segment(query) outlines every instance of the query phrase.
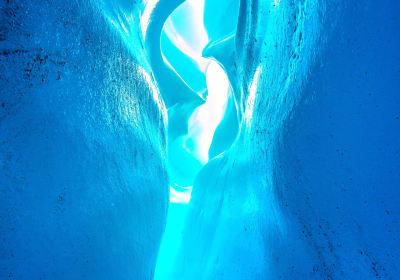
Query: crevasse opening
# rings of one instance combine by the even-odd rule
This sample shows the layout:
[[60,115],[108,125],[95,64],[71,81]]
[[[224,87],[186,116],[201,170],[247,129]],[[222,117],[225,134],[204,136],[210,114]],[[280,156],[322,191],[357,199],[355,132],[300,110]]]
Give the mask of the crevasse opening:
[[[222,66],[213,58],[204,56],[203,51],[210,42],[203,20],[204,8],[204,1],[191,0],[184,2],[171,13],[163,26],[160,37],[160,49],[162,61],[181,83],[196,98],[181,101],[177,101],[167,105],[169,121],[168,132],[168,170],[170,181],[170,203],[189,203],[192,188],[198,173],[202,168],[215,154],[210,155],[210,147],[212,146],[215,132],[223,119],[226,111],[228,100],[232,95],[232,90],[227,76]],[[166,81],[162,93],[165,96],[177,94],[178,89]]]
[[[167,223],[158,256],[155,275],[155,279],[166,279],[168,273],[174,265],[174,257],[178,250],[182,237],[182,231],[189,207],[193,185],[200,170],[212,159],[227,150],[235,137],[237,132],[236,108],[232,86],[223,65],[214,51],[216,43],[211,37],[204,23],[205,0],[189,0],[169,2],[170,6],[181,4],[174,8],[165,9],[166,2],[149,2],[142,17],[142,30],[147,46],[156,80],[166,105],[168,113],[168,147],[167,166],[170,188],[170,203],[168,212]],[[152,17],[165,13],[160,9],[169,10],[170,14],[164,17],[165,22],[161,23],[162,19]],[[159,30],[158,34],[155,24]]]

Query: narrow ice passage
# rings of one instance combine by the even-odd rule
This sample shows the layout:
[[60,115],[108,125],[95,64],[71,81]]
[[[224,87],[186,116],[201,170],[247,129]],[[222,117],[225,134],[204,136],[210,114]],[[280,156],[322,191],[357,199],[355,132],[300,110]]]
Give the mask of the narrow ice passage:
[[215,41],[210,38],[209,33],[204,24],[204,11],[205,1],[191,0],[187,1],[150,1],[147,5],[142,16],[141,22],[142,30],[153,71],[168,111],[168,149],[167,168],[170,180],[170,203],[189,203],[192,187],[197,175],[204,165],[212,158],[222,153],[229,147],[237,133],[236,106],[232,87],[222,64],[218,61],[219,55],[215,50]]
[[[155,38],[148,48],[156,52],[149,55],[161,57],[162,61],[153,58],[153,69],[163,63],[162,70],[155,73],[162,95],[166,101],[169,122],[168,129],[168,148],[167,167],[170,185],[170,202],[166,228],[158,257],[155,275],[155,279],[165,279],[165,274],[174,264],[174,255],[177,251],[182,237],[182,232],[191,196],[193,185],[200,170],[214,157],[224,152],[232,142],[237,133],[236,106],[232,87],[223,66],[217,60],[212,50],[214,42],[210,38],[204,25],[204,0],[191,0],[185,1],[173,10],[162,26],[159,41]],[[184,94],[191,95],[191,98],[183,97],[173,99],[182,93],[171,81],[163,78],[171,74],[184,89]],[[142,30],[146,35],[148,16],[145,9],[142,26]],[[148,4],[149,9],[157,9],[157,5]],[[151,44],[158,44],[161,56],[157,53],[158,48]]]

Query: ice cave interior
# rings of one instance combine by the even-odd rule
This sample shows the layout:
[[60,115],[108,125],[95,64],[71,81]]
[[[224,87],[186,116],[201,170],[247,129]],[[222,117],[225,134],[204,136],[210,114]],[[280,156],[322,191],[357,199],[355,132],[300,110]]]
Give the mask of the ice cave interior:
[[0,0],[0,279],[135,279],[180,280],[239,279],[399,279],[400,239],[400,94],[400,35],[400,1],[289,0]]
[[[236,103],[232,87],[226,72],[223,59],[219,60],[218,48],[234,37],[238,12],[238,5],[231,5],[229,14],[224,18],[224,22],[213,20],[213,10],[216,4],[209,4],[205,8],[205,1],[191,0],[185,1],[173,10],[166,20],[162,28],[160,39],[160,50],[162,62],[168,66],[163,69],[174,73],[179,81],[186,90],[184,94],[190,94],[191,98],[174,99],[169,96],[165,97],[168,115],[167,140],[167,168],[169,176],[170,196],[170,202],[166,227],[162,241],[156,268],[156,279],[163,279],[166,270],[171,268],[180,241],[193,186],[197,175],[203,166],[211,159],[226,151],[237,135],[238,121]],[[162,96],[175,93],[171,93],[171,87],[166,84],[164,88],[169,88],[165,92],[161,92]],[[225,47],[225,51],[233,51]],[[161,78],[161,82],[169,83]]]

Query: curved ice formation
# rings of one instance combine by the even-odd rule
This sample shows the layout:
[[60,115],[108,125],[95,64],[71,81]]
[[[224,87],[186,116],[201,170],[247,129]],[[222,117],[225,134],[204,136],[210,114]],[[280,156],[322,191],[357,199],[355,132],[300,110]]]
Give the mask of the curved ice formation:
[[[235,138],[237,131],[237,114],[232,88],[223,68],[226,61],[218,60],[221,56],[218,50],[222,45],[210,40],[203,22],[204,1],[192,1],[160,1],[155,4],[149,3],[145,9],[143,31],[145,35],[145,42],[154,73],[162,95],[167,102],[169,124],[168,129],[168,171],[170,179],[171,193],[171,202],[187,202],[190,198],[191,188],[198,173],[209,159],[225,151]],[[177,80],[181,86],[175,85]]]
[[[400,274],[396,262],[400,255],[392,248],[399,247],[399,226],[390,215],[399,216],[398,176],[393,174],[400,163],[398,156],[386,152],[388,166],[381,168],[376,164],[368,165],[360,159],[361,151],[353,130],[369,139],[366,123],[358,117],[358,113],[372,121],[374,128],[378,128],[380,123],[398,110],[400,103],[396,90],[400,87],[394,73],[395,64],[389,56],[379,55],[383,65],[390,65],[384,82],[368,77],[369,85],[365,84],[362,77],[353,75],[356,62],[368,69],[364,74],[369,76],[369,71],[378,74],[373,62],[374,53],[379,53],[379,44],[370,45],[368,41],[373,35],[389,41],[392,31],[379,34],[379,28],[368,30],[370,17],[392,30],[396,25],[393,18],[387,23],[384,16],[394,4],[387,1],[379,7],[376,15],[374,2],[348,6],[340,2],[335,3],[310,0],[300,1],[251,1],[241,0],[237,28],[233,33],[228,32],[209,37],[215,40],[202,52],[219,60],[226,70],[235,93],[235,103],[239,125],[239,134],[229,149],[206,164],[196,178],[189,207],[181,216],[173,206],[171,216],[185,221],[173,225],[175,229],[169,230],[167,222],[167,236],[173,231],[175,243],[161,246],[161,259],[166,260],[165,250],[171,253],[166,263],[157,263],[158,279],[354,279],[360,277],[367,279],[394,277]],[[383,134],[376,135],[366,142],[364,156],[374,161],[382,157],[375,153],[369,155],[375,144],[387,141],[391,151],[400,147],[393,140],[395,124],[392,120]],[[228,19],[227,2],[205,1],[214,8],[212,17],[205,17],[205,27],[211,21],[218,32],[218,23]],[[373,108],[373,101],[367,95],[371,85],[376,88],[386,88],[389,82],[389,92],[385,93],[386,101],[381,100],[389,113]],[[349,92],[369,105],[356,105],[358,112],[353,112],[354,100],[349,96]],[[388,43],[388,50],[393,56],[395,47],[400,45],[397,39]],[[335,15],[341,20],[336,28],[331,15]],[[335,43],[325,44],[326,38],[334,38]],[[353,54],[360,48],[363,59]],[[377,187],[378,182],[384,178],[385,186]],[[371,117],[369,110],[376,111],[378,115]],[[369,183],[364,178],[364,172],[368,172]],[[361,24],[365,34],[358,33]],[[322,121],[325,127],[315,124]],[[342,81],[332,79],[337,75]],[[345,68],[345,74],[337,74]],[[343,20],[347,27],[341,27]]]
[[143,28],[145,45],[147,50],[154,75],[157,80],[158,87],[163,94],[163,98],[168,108],[179,103],[191,103],[200,104],[202,101],[202,95],[196,92],[178,75],[171,66],[164,62],[163,55],[161,51],[161,37],[164,25],[171,13],[181,4],[185,2],[184,0],[177,0],[169,1],[161,0],[159,1],[150,1],[146,6],[145,11],[146,13],[146,8],[151,10],[147,12],[149,18],[144,25],[145,27]]
[[[273,161],[272,149],[282,123],[296,102],[299,90],[312,61],[314,52],[309,51],[318,43],[318,4],[308,2],[303,5],[295,6],[254,1],[241,1],[236,33],[219,34],[203,53],[220,60],[227,70],[235,91],[234,101],[237,112],[236,116],[240,124],[239,136],[227,152],[211,160],[201,171],[195,182],[193,196],[176,259],[176,265],[172,267],[166,279],[180,277],[187,279],[195,278],[208,279],[220,278],[233,279],[245,279],[251,270],[253,276],[265,275],[273,262],[265,257],[265,251],[259,250],[261,233],[268,231],[275,238],[285,231],[286,226],[280,208],[275,202],[277,198],[272,191],[272,169],[268,167]],[[265,125],[269,132],[261,138],[253,138]],[[211,20],[218,22],[227,12],[222,9]],[[256,154],[267,149],[264,145],[271,151],[265,156],[256,158]],[[248,262],[236,255],[243,256],[249,255],[253,256]],[[249,170],[248,164],[266,167]],[[275,77],[271,84],[265,81],[267,77]],[[268,96],[260,96],[260,92],[269,92]],[[262,227],[251,228],[251,224],[258,224]],[[233,226],[236,224],[242,225],[246,230]],[[307,36],[303,36],[306,27],[309,32]],[[279,42],[282,47],[278,49],[275,42]],[[263,16],[268,10],[268,18]],[[283,17],[287,13],[294,16]],[[242,244],[236,244],[240,238]],[[298,63],[301,55],[302,63]],[[230,252],[233,248],[236,253]],[[283,27],[279,29],[274,26]]]

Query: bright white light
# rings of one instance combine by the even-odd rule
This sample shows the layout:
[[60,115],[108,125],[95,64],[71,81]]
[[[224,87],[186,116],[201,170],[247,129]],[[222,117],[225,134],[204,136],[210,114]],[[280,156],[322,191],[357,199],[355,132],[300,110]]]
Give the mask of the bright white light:
[[258,66],[251,81],[249,88],[249,95],[246,102],[246,110],[244,116],[245,121],[248,127],[252,126],[251,125],[251,120],[253,113],[256,95],[257,90],[260,76],[262,69],[261,65],[259,66]]
[[211,145],[215,130],[222,119],[226,108],[229,91],[229,80],[223,68],[216,62],[212,60],[207,68],[206,77],[208,92],[208,96],[205,103],[196,109],[189,120],[189,129],[188,138],[191,138],[195,143],[196,152],[195,153],[203,164],[208,163],[208,152]]
[[146,33],[148,26],[150,22],[150,17],[153,10],[159,1],[160,0],[148,0],[148,2],[144,4],[146,5],[142,15],[141,14],[140,21],[141,29],[143,38],[145,39],[146,37]]
[[173,185],[175,186],[170,186],[170,203],[177,204],[187,204],[189,203],[191,198],[192,188],[191,186],[187,187],[181,187],[175,184]]
[[[172,42],[186,55],[196,62],[199,68],[203,71],[207,68],[208,60],[202,57],[202,51],[209,41],[209,39],[203,23],[204,5],[204,0],[189,0],[180,5],[167,20],[164,26],[163,30]],[[178,24],[185,18],[185,24]]]
[[146,83],[150,89],[150,93],[152,94],[153,99],[155,102],[159,110],[162,114],[163,115],[163,119],[167,119],[166,113],[167,115],[167,113],[160,94],[159,90],[155,85],[155,83],[150,75],[144,68],[139,66],[137,69],[139,76],[141,76]]
[[[184,137],[187,142],[192,142],[191,148],[195,150],[188,151],[196,156],[200,160],[202,164],[206,164],[209,160],[208,153],[216,129],[223,117],[226,109],[230,88],[229,80],[224,70],[217,62],[210,60],[206,73],[206,79],[208,91],[206,102],[195,110],[189,120],[188,129],[188,134]],[[170,187],[170,203],[181,203],[186,204],[190,202],[192,186],[182,187],[175,184]]]

